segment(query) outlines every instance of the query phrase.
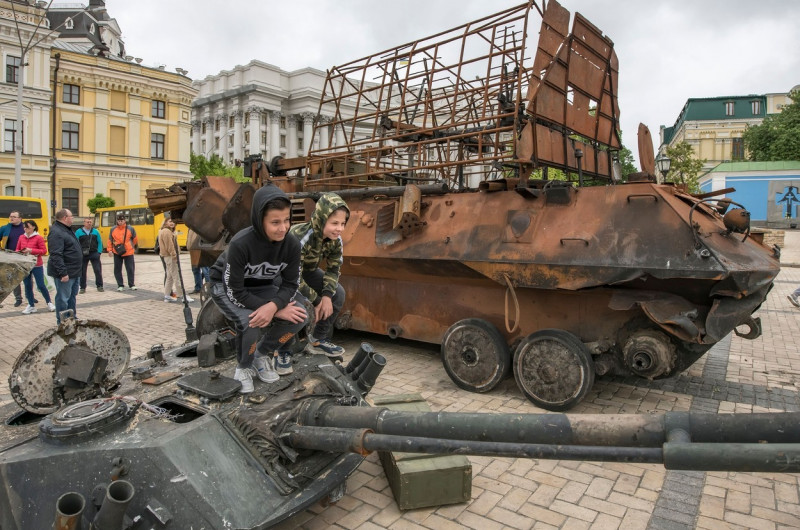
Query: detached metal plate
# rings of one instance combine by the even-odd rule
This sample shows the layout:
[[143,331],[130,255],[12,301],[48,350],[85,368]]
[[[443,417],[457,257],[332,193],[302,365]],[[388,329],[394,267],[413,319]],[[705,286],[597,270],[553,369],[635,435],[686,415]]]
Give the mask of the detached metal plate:
[[218,400],[223,400],[233,396],[241,389],[241,383],[232,378],[220,375],[216,372],[208,371],[201,371],[183,377],[177,381],[178,387],[205,397]]
[[[50,414],[68,402],[94,397],[100,390],[112,387],[127,370],[131,352],[130,343],[122,331],[106,322],[97,320],[77,320],[69,318],[62,322],[60,326],[51,328],[37,337],[26,347],[15,361],[9,381],[9,386],[13,398],[19,406],[29,412],[40,414]],[[64,386],[56,386],[56,376],[62,360],[72,358],[68,353],[76,348],[92,353],[108,361],[103,374],[92,376],[103,383],[88,385],[84,390],[72,391],[68,397],[64,395]]]

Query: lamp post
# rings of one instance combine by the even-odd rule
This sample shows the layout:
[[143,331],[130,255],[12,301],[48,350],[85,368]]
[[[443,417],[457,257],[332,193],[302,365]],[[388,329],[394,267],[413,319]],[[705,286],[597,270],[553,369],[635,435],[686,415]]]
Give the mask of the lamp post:
[[662,153],[656,160],[656,165],[658,170],[662,176],[662,182],[664,182],[669,171],[671,166],[671,159]]

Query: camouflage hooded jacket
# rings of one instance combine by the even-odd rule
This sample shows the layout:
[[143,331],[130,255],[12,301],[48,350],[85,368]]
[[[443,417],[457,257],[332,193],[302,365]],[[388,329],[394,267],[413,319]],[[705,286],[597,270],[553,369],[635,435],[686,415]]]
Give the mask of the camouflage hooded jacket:
[[320,268],[325,268],[322,293],[317,293],[303,281],[301,273],[299,292],[315,305],[319,303],[319,297],[324,295],[332,297],[338,286],[341,266],[343,259],[343,245],[340,237],[334,240],[324,238],[323,231],[329,216],[337,209],[341,207],[347,208],[346,202],[334,193],[326,193],[318,200],[310,222],[295,225],[289,231],[300,240],[301,250],[301,262],[302,272],[310,272]]

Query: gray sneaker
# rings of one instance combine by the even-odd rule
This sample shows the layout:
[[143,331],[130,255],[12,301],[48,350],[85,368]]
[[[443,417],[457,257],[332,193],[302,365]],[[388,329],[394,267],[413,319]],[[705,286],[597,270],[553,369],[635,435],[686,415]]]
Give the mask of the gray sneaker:
[[290,352],[279,352],[275,360],[275,370],[278,375],[287,375],[293,373],[292,356]]
[[796,307],[800,307],[800,300],[798,300],[798,297],[793,294],[789,294],[787,297],[792,304]]
[[269,357],[255,355],[253,362],[253,368],[255,369],[257,377],[262,381],[266,383],[271,383],[279,380],[279,376],[273,368],[272,361]]
[[234,379],[240,382],[242,386],[241,385],[240,393],[244,394],[248,393],[252,393],[254,389],[252,378],[254,371],[252,368],[241,368],[237,367],[234,375]]

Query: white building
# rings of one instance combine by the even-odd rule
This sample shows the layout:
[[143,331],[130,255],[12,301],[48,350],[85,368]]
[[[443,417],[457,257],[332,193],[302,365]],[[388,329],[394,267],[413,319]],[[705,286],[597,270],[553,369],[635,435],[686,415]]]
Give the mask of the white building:
[[[324,72],[311,68],[287,72],[273,65],[253,59],[249,64],[192,82],[199,94],[192,104],[192,153],[209,157],[214,153],[230,164],[251,154],[261,153],[265,161],[279,155],[288,158],[306,155],[313,142],[314,148],[345,145],[342,134],[333,134],[325,124],[331,121],[334,108],[320,110],[319,105],[326,76]],[[314,134],[315,123],[318,130]]]

